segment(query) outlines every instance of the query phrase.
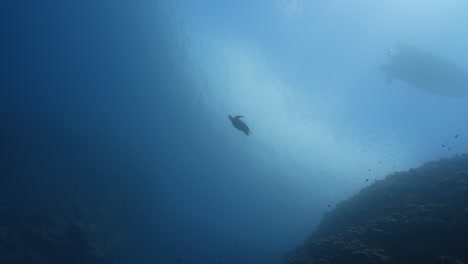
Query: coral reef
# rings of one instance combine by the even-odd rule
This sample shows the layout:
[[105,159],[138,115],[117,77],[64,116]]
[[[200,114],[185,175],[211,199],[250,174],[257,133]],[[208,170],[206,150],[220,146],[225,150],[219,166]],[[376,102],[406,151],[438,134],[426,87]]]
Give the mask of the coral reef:
[[351,198],[338,204],[334,210],[326,213],[318,228],[301,247],[290,253],[286,257],[285,264],[344,263],[451,263],[455,264],[468,263],[468,184],[468,154],[451,158],[427,163],[418,168],[403,172],[396,172],[362,190]]
[[58,263],[108,263],[121,245],[121,228],[113,213],[113,209],[103,204],[88,204],[78,200],[70,201],[64,201],[57,202],[31,202],[13,205],[4,201],[0,201],[0,262],[5,264],[22,263],[37,263],[41,264]]

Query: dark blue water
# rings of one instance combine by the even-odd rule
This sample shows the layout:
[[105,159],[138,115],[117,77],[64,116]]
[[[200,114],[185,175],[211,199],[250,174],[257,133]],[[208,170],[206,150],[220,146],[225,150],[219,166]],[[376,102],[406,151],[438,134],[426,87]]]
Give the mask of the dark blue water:
[[[384,8],[361,1],[353,7],[366,16],[351,11],[351,5],[325,2],[312,4],[296,1],[224,3],[217,1],[192,2],[135,0],[84,1],[4,1],[0,4],[1,66],[0,80],[1,196],[14,204],[24,200],[59,200],[74,194],[90,198],[110,197],[125,208],[126,239],[115,263],[189,263],[282,263],[284,253],[301,244],[315,227],[329,206],[361,189],[366,178],[378,179],[393,171],[417,166],[426,161],[467,151],[468,142],[461,137],[455,142],[452,135],[467,133],[467,126],[458,118],[467,114],[466,99],[441,97],[399,82],[389,89],[384,76],[376,69],[386,60],[385,51],[402,38],[467,66],[467,59],[458,56],[467,38],[457,39],[463,29],[457,4],[432,3],[425,12],[418,13],[418,4],[412,4],[398,20],[399,5],[387,3]],[[227,115],[244,115],[254,135],[248,137],[232,128]],[[439,147],[447,140],[453,147],[452,153]]]

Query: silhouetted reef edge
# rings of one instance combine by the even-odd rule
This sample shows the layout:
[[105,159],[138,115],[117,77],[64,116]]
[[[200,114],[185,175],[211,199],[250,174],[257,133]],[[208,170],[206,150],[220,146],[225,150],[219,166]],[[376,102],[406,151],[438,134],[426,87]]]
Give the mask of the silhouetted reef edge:
[[347,200],[340,202],[333,211],[326,213],[318,228],[305,242],[302,246],[287,254],[284,262],[288,264],[369,263],[468,263],[468,153],[460,156],[429,162],[420,167],[403,172],[395,172],[384,179],[375,182]]

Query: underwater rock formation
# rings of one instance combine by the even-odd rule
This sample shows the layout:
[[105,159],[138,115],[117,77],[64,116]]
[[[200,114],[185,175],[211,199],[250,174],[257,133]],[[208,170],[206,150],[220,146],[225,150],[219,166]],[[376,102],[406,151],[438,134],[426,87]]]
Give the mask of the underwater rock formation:
[[349,199],[338,204],[335,210],[326,213],[318,228],[301,247],[290,253],[286,257],[285,263],[290,264],[373,263],[451,263],[455,264],[468,263],[468,154],[451,158],[427,163],[418,168],[403,172],[394,173],[364,189]]
[[87,205],[78,201],[63,201],[54,203],[44,202],[28,203],[14,206],[1,200],[0,205],[0,264],[27,263],[51,264],[62,263],[107,263],[121,246],[121,229],[110,208],[102,204]]

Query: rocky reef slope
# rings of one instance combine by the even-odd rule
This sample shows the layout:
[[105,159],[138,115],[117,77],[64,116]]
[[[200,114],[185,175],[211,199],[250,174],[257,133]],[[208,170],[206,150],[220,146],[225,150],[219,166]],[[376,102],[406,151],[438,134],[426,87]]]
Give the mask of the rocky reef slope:
[[447,159],[430,162],[418,168],[403,172],[394,173],[362,190],[361,192],[347,200],[339,203],[333,211],[326,214],[319,227],[302,246],[287,255],[285,263],[290,264],[341,263],[445,263],[468,263],[468,154]]
[[63,200],[59,202],[38,202],[12,205],[10,201],[0,201],[0,263],[8,264],[19,263],[37,263],[41,264],[64,263],[108,263],[120,247],[121,243],[121,227],[116,219],[112,208],[104,204],[95,203],[91,204],[76,200]]

